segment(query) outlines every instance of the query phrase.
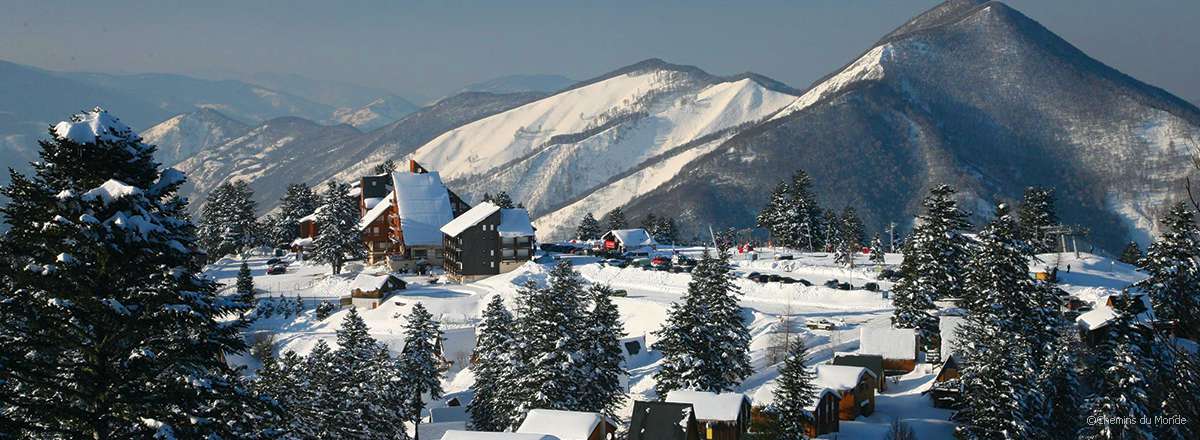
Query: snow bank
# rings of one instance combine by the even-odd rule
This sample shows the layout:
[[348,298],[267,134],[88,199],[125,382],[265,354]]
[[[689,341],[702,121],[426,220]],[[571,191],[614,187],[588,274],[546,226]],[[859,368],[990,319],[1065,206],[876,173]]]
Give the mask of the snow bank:
[[591,434],[603,420],[602,416],[597,413],[541,409],[534,409],[529,411],[527,416],[516,432],[527,434],[545,434],[554,436],[562,440],[588,440]]
[[685,390],[676,390],[668,393],[665,402],[688,403],[692,404],[695,411],[695,415],[698,420],[737,421],[741,413],[742,403],[748,399],[744,394],[731,392],[719,393]]
[[86,201],[100,200],[107,205],[120,198],[141,193],[140,189],[114,179],[110,179],[98,187],[90,190],[83,194],[81,198]]

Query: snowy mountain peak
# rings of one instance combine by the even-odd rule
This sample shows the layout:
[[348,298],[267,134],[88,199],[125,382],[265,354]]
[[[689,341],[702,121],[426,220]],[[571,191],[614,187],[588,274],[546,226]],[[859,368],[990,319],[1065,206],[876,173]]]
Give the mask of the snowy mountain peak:
[[403,98],[393,95],[389,95],[378,98],[360,108],[340,108],[334,112],[333,117],[335,121],[353,126],[359,129],[368,131],[388,124],[416,110],[417,106]]
[[173,165],[206,148],[213,147],[240,135],[249,130],[248,126],[213,109],[202,109],[194,112],[177,115],[144,131],[141,135],[146,143],[157,145],[157,160],[166,165]]

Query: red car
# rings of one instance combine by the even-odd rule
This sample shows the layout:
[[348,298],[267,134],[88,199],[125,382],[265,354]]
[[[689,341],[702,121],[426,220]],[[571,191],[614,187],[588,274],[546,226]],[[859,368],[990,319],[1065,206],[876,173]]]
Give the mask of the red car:
[[286,265],[280,264],[275,265],[271,266],[267,269],[266,273],[269,275],[286,274]]

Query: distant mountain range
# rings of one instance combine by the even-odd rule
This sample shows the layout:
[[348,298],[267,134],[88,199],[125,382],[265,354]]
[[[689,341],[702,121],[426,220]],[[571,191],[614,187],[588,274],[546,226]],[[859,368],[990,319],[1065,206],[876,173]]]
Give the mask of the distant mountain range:
[[[0,96],[0,104],[16,101],[18,112],[0,108],[0,134],[36,126],[76,111],[59,103],[98,100],[136,128],[146,121],[171,120],[144,133],[155,142],[190,175],[186,191],[197,210],[208,190],[229,179],[248,179],[264,212],[272,207],[288,183],[356,179],[384,160],[412,158],[442,173],[449,186],[471,200],[504,189],[532,211],[542,239],[568,238],[581,216],[623,206],[633,219],[652,212],[679,218],[685,237],[706,235],[708,228],[749,227],[775,184],[802,168],[812,175],[819,200],[830,210],[854,205],[871,231],[894,221],[906,228],[930,186],[953,183],[976,223],[987,219],[995,201],[1014,201],[1029,184],[1055,187],[1062,221],[1091,228],[1093,243],[1113,252],[1131,238],[1144,242],[1157,230],[1157,219],[1167,204],[1183,197],[1183,179],[1197,176],[1190,159],[1200,145],[1200,108],[1101,64],[1016,10],[996,1],[949,0],[909,20],[840,68],[801,91],[753,72],[724,78],[652,58],[578,83],[553,75],[516,75],[469,86],[463,92],[418,109],[400,98],[354,89],[278,77],[272,84],[289,92],[234,82],[192,82],[170,77],[61,74],[0,63]],[[198,91],[166,95],[167,87],[138,86],[141,80],[152,86],[177,80]],[[9,148],[33,145],[27,135],[0,137]],[[336,90],[345,100],[333,105],[325,90]]]

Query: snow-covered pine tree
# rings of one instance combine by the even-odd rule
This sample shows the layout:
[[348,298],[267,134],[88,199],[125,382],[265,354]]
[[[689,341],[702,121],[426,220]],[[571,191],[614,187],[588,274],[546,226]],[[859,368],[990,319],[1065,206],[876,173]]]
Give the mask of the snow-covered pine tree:
[[869,261],[870,261],[878,266],[882,266],[885,262],[885,252],[883,244],[881,240],[880,234],[876,233],[873,237],[870,244],[870,250]]
[[865,239],[865,234],[863,225],[856,212],[853,207],[846,206],[844,209],[839,220],[838,237],[838,241],[835,250],[835,262],[847,267],[853,267],[854,263],[854,256],[858,253],[862,246]]
[[389,174],[396,170],[396,165],[395,161],[389,158],[378,164],[373,168],[372,173],[375,175],[382,175]]
[[246,261],[243,259],[236,277],[236,291],[239,295],[242,301],[248,304],[253,304],[254,298],[254,283],[252,273]]
[[584,386],[580,355],[583,339],[583,293],[582,280],[566,259],[558,263],[550,273],[547,288],[522,288],[515,333],[520,340],[519,354],[522,367],[514,386],[516,400],[514,425],[519,424],[531,408],[573,410],[580,407]]
[[667,216],[660,216],[658,219],[654,234],[653,236],[658,243],[669,244],[678,243],[678,232],[676,222],[674,218]]
[[759,212],[756,217],[756,226],[766,229],[769,233],[772,240],[776,246],[793,246],[794,238],[790,235],[795,231],[785,224],[788,220],[787,211],[791,208],[790,187],[786,180],[778,184],[772,192],[767,203]]
[[1019,210],[1020,230],[1021,236],[1029,243],[1031,251],[1035,253],[1041,253],[1052,252],[1055,247],[1055,237],[1046,230],[1059,223],[1054,205],[1055,201],[1053,188],[1029,187],[1025,189]]
[[934,188],[923,202],[925,213],[917,219],[916,225],[903,246],[904,257],[899,270],[901,278],[893,288],[893,305],[895,310],[892,322],[897,328],[917,328],[926,344],[931,344],[933,340],[930,336],[937,333],[937,320],[928,312],[935,309],[934,300],[944,297],[961,297],[963,290],[963,275],[966,258],[966,239],[961,236],[961,231],[968,227],[965,213],[958,209],[953,197],[956,191],[948,185],[941,185]]
[[365,252],[359,228],[359,208],[349,194],[349,185],[331,181],[321,199],[323,203],[317,214],[317,222],[319,233],[313,243],[312,257],[315,261],[331,264],[333,273],[338,274],[347,259],[359,257]]
[[1062,439],[1076,438],[1084,422],[1079,403],[1083,400],[1083,389],[1079,375],[1080,361],[1079,354],[1081,341],[1075,328],[1062,327],[1038,372],[1038,380],[1039,388],[1045,396],[1044,420],[1041,421],[1049,438]]
[[827,252],[836,250],[839,246],[841,242],[840,227],[840,220],[836,212],[832,210],[822,210],[820,222],[822,226],[822,241],[821,246]]
[[987,313],[970,312],[958,329],[963,359],[961,382],[963,389],[962,407],[952,417],[959,424],[955,431],[959,439],[1009,439],[1042,438],[1042,433],[1036,429],[1037,423],[1029,418],[1031,411],[1042,408],[1039,394],[1032,390],[1035,367],[1028,345],[998,325],[997,319]]
[[298,381],[294,391],[296,396],[292,401],[292,407],[288,410],[292,419],[291,429],[299,438],[332,438],[341,434],[340,424],[344,419],[335,418],[335,413],[340,410],[341,400],[346,397],[339,395],[341,382],[339,366],[332,350],[324,339],[320,339],[299,365],[300,373],[296,375]]
[[209,195],[202,210],[198,233],[202,243],[210,259],[214,260],[226,255],[239,254],[245,249],[252,246],[258,242],[258,223],[256,219],[256,203],[252,200],[253,192],[245,181],[238,180],[223,183]]
[[405,343],[401,353],[401,365],[409,380],[408,389],[409,394],[407,409],[412,417],[411,421],[416,424],[420,424],[420,414],[425,405],[422,397],[427,394],[432,399],[441,398],[443,391],[441,384],[440,355],[438,348],[442,334],[438,323],[419,301],[412,308],[407,316],[404,327]]
[[299,225],[300,219],[313,213],[316,209],[319,202],[315,193],[305,183],[297,183],[288,185],[285,195],[281,197],[278,210],[269,220],[269,225],[271,238],[273,246],[286,246],[299,237]]
[[666,323],[656,333],[660,339],[653,347],[663,353],[663,367],[655,374],[656,390],[661,399],[671,390],[684,389],[718,392],[730,390],[753,372],[749,360],[750,335],[742,318],[739,302],[739,289],[734,285],[728,264],[728,255],[720,251],[714,255],[706,251],[694,270],[686,292],[681,303],[672,304]]
[[378,412],[376,419],[384,421],[379,425],[375,427],[374,431],[381,439],[400,440],[408,440],[409,436],[406,422],[416,418],[411,414],[409,402],[412,394],[411,385],[413,380],[403,365],[403,359],[399,357],[393,357],[385,344],[377,344],[375,357],[373,362],[372,373]]
[[1196,397],[1200,392],[1200,356],[1186,348],[1170,335],[1159,333],[1151,358],[1157,361],[1157,381],[1154,392],[1159,396],[1160,405],[1156,408],[1163,418],[1173,422],[1155,424],[1156,438],[1176,438],[1185,439],[1196,438],[1200,433],[1200,401]]
[[618,206],[614,208],[605,215],[606,226],[609,230],[626,229],[628,228],[628,221],[621,207]]
[[625,395],[620,378],[627,373],[623,367],[624,357],[619,341],[625,334],[618,309],[612,301],[613,289],[605,285],[593,284],[587,293],[592,299],[592,307],[584,317],[586,325],[583,337],[583,363],[588,369],[586,386],[582,394],[580,410],[602,413],[615,419],[618,410],[623,406]]
[[505,191],[500,191],[494,198],[492,202],[502,209],[510,209],[514,208],[514,203],[512,199],[509,194]]
[[599,238],[602,233],[599,221],[589,212],[582,218],[580,223],[576,230],[576,239],[581,240],[594,240]]
[[382,418],[384,413],[378,398],[380,385],[374,381],[378,343],[369,333],[369,328],[353,306],[351,307],[336,332],[337,346],[331,357],[333,374],[330,378],[334,412],[330,415],[331,419],[329,425],[333,432],[332,436],[339,438],[381,438],[380,428],[384,423],[395,422]]
[[514,338],[514,318],[504,305],[503,298],[498,295],[494,295],[483,312],[480,323],[477,328],[478,334],[473,356],[475,362],[472,368],[475,377],[474,396],[467,406],[471,421],[471,429],[479,431],[500,431],[512,425],[514,417],[514,403],[509,392],[513,383],[516,379],[517,342]]
[[235,296],[218,297],[214,283],[202,276],[194,230],[176,193],[185,177],[175,169],[159,169],[153,158],[155,149],[105,110],[97,108],[52,127],[49,140],[39,142],[41,161],[34,163],[32,177],[11,171],[11,183],[0,191],[7,199],[0,212],[9,229],[0,239],[0,403],[4,428],[18,438],[149,438],[153,436],[245,438],[258,436],[249,418],[262,413],[262,401],[254,398],[222,356],[247,351],[241,332],[249,322],[239,316],[250,307]]
[[1158,239],[1148,247],[1146,254],[1140,261],[1140,269],[1149,276],[1134,285],[1151,296],[1156,319],[1163,321],[1175,321],[1177,335],[1187,338],[1200,337],[1200,233],[1194,220],[1194,213],[1186,202],[1180,202],[1173,206],[1162,220],[1164,231]]
[[818,388],[814,384],[815,374],[805,366],[806,356],[806,349],[803,339],[797,337],[792,346],[776,381],[776,387],[774,391],[774,401],[769,408],[770,415],[777,419],[775,438],[779,440],[803,440],[808,438],[806,429],[813,421],[811,412],[807,410],[817,396]]
[[1152,406],[1149,393],[1152,385],[1148,380],[1147,374],[1152,368],[1146,352],[1150,331],[1134,319],[1144,306],[1140,298],[1125,293],[1113,298],[1115,317],[1107,326],[1106,338],[1102,341],[1098,351],[1098,376],[1092,386],[1093,391],[1086,401],[1083,410],[1091,422],[1084,425],[1079,438],[1094,439],[1155,439],[1151,425],[1141,423],[1144,417],[1152,415]]
[[1138,265],[1143,256],[1140,246],[1134,241],[1130,241],[1122,251],[1119,257],[1119,261],[1128,264],[1136,266]]
[[652,211],[643,216],[639,223],[639,226],[647,231],[652,237],[656,235],[657,231],[659,218]]

